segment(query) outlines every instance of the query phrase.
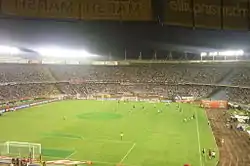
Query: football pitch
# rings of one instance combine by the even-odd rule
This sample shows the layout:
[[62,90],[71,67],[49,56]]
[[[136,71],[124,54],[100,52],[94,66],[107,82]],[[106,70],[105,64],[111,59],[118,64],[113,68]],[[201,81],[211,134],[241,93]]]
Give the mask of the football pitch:
[[[113,101],[94,101],[74,100],[72,101],[62,101],[33,107],[7,114],[0,118],[0,129],[1,133],[0,138],[0,142],[11,141],[15,141],[37,143],[41,143],[43,159],[50,160],[68,159],[75,160],[83,160],[92,161],[94,166],[113,166],[119,163],[126,166],[168,166],[181,166],[188,163],[194,166],[215,166],[218,159],[209,159],[201,154],[201,148],[218,150],[204,110],[195,105],[187,104],[180,104],[180,111],[177,107],[176,102],[169,105],[163,103],[129,102],[128,103]],[[123,139],[120,136],[121,132],[124,134]],[[194,119],[190,118],[194,115]]]

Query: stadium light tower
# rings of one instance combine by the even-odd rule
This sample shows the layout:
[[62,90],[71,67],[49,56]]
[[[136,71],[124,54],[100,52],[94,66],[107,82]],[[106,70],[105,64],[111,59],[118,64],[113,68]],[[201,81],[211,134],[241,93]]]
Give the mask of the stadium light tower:
[[236,57],[235,61],[236,59],[237,61],[239,56],[243,56],[244,55],[244,51],[242,50],[225,50],[227,51],[213,52],[201,52],[200,56],[200,60],[203,61],[203,58],[206,57],[213,57],[213,62],[215,59],[215,57],[224,57],[224,60],[227,60],[227,57]]
[[54,47],[50,47],[46,48],[39,48],[36,50],[41,56],[46,57],[63,58],[89,58],[96,57],[99,55],[92,54],[84,50],[65,49],[64,48]]
[[16,55],[20,53],[22,51],[20,49],[15,47],[9,46],[0,45],[0,54],[1,54]]

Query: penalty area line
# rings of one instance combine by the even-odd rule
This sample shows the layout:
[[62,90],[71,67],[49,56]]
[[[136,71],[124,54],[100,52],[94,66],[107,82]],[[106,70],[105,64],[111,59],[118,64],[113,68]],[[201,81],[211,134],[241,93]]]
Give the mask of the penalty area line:
[[124,157],[120,160],[119,164],[121,164],[128,156],[132,151],[136,145],[136,144],[135,142],[132,146],[127,152]]
[[76,149],[75,151],[66,157],[65,159],[68,159],[77,153]]

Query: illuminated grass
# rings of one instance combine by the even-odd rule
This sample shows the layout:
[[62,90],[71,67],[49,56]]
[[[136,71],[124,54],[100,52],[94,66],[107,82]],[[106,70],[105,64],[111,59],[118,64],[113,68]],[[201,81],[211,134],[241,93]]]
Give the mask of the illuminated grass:
[[[182,112],[178,111],[175,103],[168,106],[162,103],[153,104],[148,103],[132,102],[124,104],[122,101],[119,105],[116,101],[108,101],[104,102],[96,101],[77,101],[64,101],[31,108],[8,114],[0,118],[0,131],[6,131],[1,134],[0,141],[6,141],[10,140],[17,141],[37,142],[42,144],[44,155],[47,160],[68,158],[65,156],[70,156],[69,159],[98,161],[94,166],[113,166],[121,161],[126,165],[133,166],[149,166],[164,165],[179,166],[185,163],[189,163],[193,165],[200,165],[200,154],[198,142],[196,120],[190,120],[184,123],[183,119],[191,117],[197,110],[197,115],[199,126],[200,148],[211,148],[217,150],[211,131],[208,125],[204,110],[193,105],[185,104],[181,104]],[[202,156],[202,162],[207,166],[214,166],[217,160],[210,160]],[[124,132],[124,136],[122,142],[120,139],[120,132]],[[158,109],[163,110],[163,113],[157,113]],[[143,105],[146,109],[141,109]],[[132,108],[135,104],[135,109]]]

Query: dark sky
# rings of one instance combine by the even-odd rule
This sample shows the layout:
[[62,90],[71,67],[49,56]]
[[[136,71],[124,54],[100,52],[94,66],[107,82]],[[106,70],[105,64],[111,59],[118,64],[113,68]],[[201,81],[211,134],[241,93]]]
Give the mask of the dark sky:
[[0,33],[1,37],[0,42],[2,44],[20,46],[32,49],[37,46],[58,45],[65,47],[79,48],[83,48],[92,52],[101,53],[107,55],[110,51],[113,56],[123,56],[124,49],[127,48],[128,57],[138,57],[140,51],[142,51],[144,57],[152,57],[153,50],[157,50],[158,56],[163,57],[166,55],[168,50],[180,50],[190,52],[197,52],[208,49],[217,49],[240,48],[247,50],[250,43],[250,34],[247,32],[208,30],[193,30],[189,28],[184,28],[167,26],[163,26],[156,22],[136,22],[131,23],[119,22],[97,22],[69,21],[41,20],[7,19],[3,17],[0,21]]

